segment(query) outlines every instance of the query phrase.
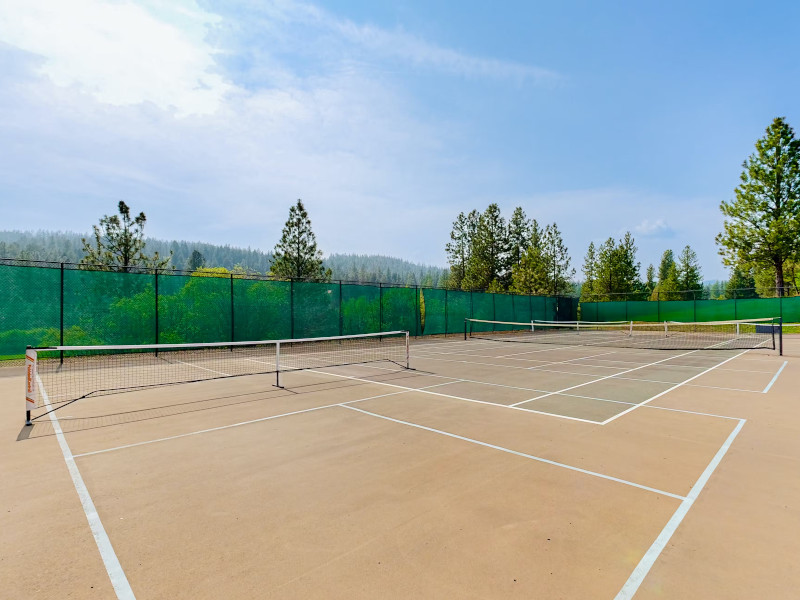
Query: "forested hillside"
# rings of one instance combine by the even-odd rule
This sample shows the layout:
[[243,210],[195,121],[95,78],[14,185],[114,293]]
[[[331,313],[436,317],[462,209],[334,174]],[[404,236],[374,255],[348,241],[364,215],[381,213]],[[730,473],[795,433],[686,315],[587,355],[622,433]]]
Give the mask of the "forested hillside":
[[[332,270],[332,278],[357,282],[378,282],[413,285],[437,286],[444,285],[448,269],[413,263],[402,259],[377,255],[333,254],[324,259],[324,266]],[[195,250],[202,255],[203,266],[231,269],[239,265],[249,271],[264,274],[269,271],[273,253],[250,248],[239,248],[228,245],[217,245],[200,242],[171,241],[148,238],[146,244],[147,253],[157,252],[164,257],[173,252],[169,267],[183,269],[188,267],[190,257]],[[0,231],[0,258],[11,258],[78,263],[83,256],[81,234],[69,232],[36,231]]]

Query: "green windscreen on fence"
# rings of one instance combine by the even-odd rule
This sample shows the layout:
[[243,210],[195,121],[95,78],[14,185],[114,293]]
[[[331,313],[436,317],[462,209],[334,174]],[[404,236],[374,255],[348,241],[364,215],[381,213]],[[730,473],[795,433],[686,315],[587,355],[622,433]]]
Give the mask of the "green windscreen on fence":
[[465,319],[470,317],[472,297],[480,294],[465,291],[447,290],[447,333],[463,333],[464,327]]
[[643,301],[630,301],[628,303],[625,320],[648,322],[653,322],[660,321],[660,317],[657,302]]
[[[472,318],[475,319],[493,321],[495,316],[494,294],[477,292],[473,292],[471,297],[472,303]],[[472,327],[474,331],[494,331],[494,325],[489,323],[473,323]]]
[[291,337],[291,321],[285,317],[291,314],[291,284],[285,281],[253,280],[234,278],[233,283],[234,329],[234,341],[254,341],[278,339],[286,339]]
[[343,325],[342,334],[349,335],[363,333],[373,333],[381,331],[380,326],[381,307],[380,300],[380,290],[378,286],[362,285],[341,285],[342,301],[341,309]]
[[382,299],[382,318],[381,331],[407,331],[412,335],[417,335],[417,288],[401,287],[383,287],[381,291]]
[[21,358],[27,346],[137,344],[250,341],[343,335],[406,329],[412,335],[463,334],[465,318],[476,318],[492,321],[569,320],[573,299],[369,284],[353,284],[271,280],[264,277],[232,274],[222,269],[202,269],[190,272],[131,267],[128,271],[97,270],[67,263],[39,263],[0,258],[0,358]]
[[797,297],[782,298],[782,318],[784,323],[800,323],[800,296],[795,296]]
[[697,300],[695,304],[695,317],[691,320],[696,321],[719,321],[732,320],[736,319],[736,300]]
[[232,336],[231,317],[231,283],[229,277],[189,275],[158,274],[158,343],[194,343],[230,341]]
[[627,308],[625,302],[608,302],[604,303],[598,303],[597,312],[597,321],[623,321],[627,320]]
[[60,273],[59,269],[40,268],[6,265],[0,265],[0,360],[23,355],[27,345],[58,345],[60,337]]
[[442,289],[424,288],[420,290],[420,299],[421,305],[420,312],[422,332],[423,335],[438,335],[446,333],[446,317],[445,306],[447,291]]
[[338,284],[307,282],[293,282],[293,307],[292,314],[294,338],[303,338],[333,336],[339,335],[340,327],[340,309]]

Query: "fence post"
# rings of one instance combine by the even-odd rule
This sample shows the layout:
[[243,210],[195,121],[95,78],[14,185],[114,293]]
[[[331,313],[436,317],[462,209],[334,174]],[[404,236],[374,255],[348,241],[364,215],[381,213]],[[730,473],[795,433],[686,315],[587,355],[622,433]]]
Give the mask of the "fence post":
[[[444,326],[445,336],[449,335],[448,334],[448,290],[446,287],[444,291],[445,293],[444,311],[445,317],[445,328]],[[427,306],[426,311],[427,313]]]
[[[64,264],[63,261],[60,265],[60,345],[64,346],[64,299]],[[64,355],[62,350],[60,353],[60,364],[63,364],[63,359]]]
[[290,278],[290,338],[294,339],[294,278]]
[[415,332],[414,337],[416,338],[422,334],[421,327],[420,297],[420,286],[415,286],[416,293],[415,296]]
[[659,322],[661,321],[660,306],[660,292],[656,292],[657,312],[657,321]]
[[339,335],[342,336],[343,334],[343,299],[342,282],[343,281],[339,280]]
[[737,313],[738,315],[738,308],[737,304],[738,304],[737,300],[736,289],[733,290],[734,311],[734,320],[738,319]]
[[382,283],[379,283],[379,331],[383,331],[383,302]]
[[496,321],[496,294],[492,293],[493,307],[493,315],[492,322],[493,320],[492,328],[493,333],[495,330],[495,325],[494,321]]
[[693,321],[697,322],[697,310],[696,301],[697,303],[696,295],[696,291],[692,290],[693,296]]
[[230,306],[231,328],[231,342],[235,341],[235,327],[234,304],[234,289],[233,272],[230,275]]
[[[159,280],[157,267],[154,271],[154,285],[155,307],[155,343],[158,344],[159,342],[159,289],[158,284]],[[156,356],[158,355],[158,351],[156,349]]]

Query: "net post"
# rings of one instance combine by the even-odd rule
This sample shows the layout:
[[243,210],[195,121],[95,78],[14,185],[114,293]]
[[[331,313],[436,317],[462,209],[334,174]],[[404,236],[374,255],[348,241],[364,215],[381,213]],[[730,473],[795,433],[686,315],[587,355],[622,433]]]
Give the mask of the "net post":
[[468,318],[465,318],[464,321],[464,341],[467,341],[467,338]]
[[668,337],[668,325],[666,319],[664,322],[664,336],[665,338]]
[[630,327],[629,332],[629,336],[632,337],[633,333],[634,326],[634,322],[635,321],[631,320],[629,325]]
[[275,356],[276,366],[276,387],[281,388],[280,379],[280,343],[279,340],[276,344],[276,352]]
[[406,361],[406,369],[410,369],[410,336],[408,330],[405,333],[405,339]]
[[[778,345],[779,355],[782,356],[783,354],[783,326],[782,328],[783,322],[782,317],[778,317]],[[774,336],[774,326],[773,329],[773,346],[775,345]]]
[[26,413],[25,426],[32,426],[31,415],[31,410],[36,408],[38,404],[38,388],[36,380],[37,374],[37,353],[31,346],[27,346],[25,355],[26,371],[26,392],[25,396],[26,404],[25,409]]

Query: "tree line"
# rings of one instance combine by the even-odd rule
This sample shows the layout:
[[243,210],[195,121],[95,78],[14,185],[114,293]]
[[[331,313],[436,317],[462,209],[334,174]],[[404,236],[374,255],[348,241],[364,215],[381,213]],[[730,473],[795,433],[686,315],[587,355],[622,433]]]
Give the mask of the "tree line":
[[516,207],[507,222],[496,203],[492,203],[482,213],[474,209],[468,213],[461,212],[454,221],[446,251],[450,268],[447,287],[451,289],[474,290],[540,295],[566,295],[573,291],[572,278],[575,272],[570,266],[570,258],[556,223],[541,227],[536,219],[529,218],[521,207]]

